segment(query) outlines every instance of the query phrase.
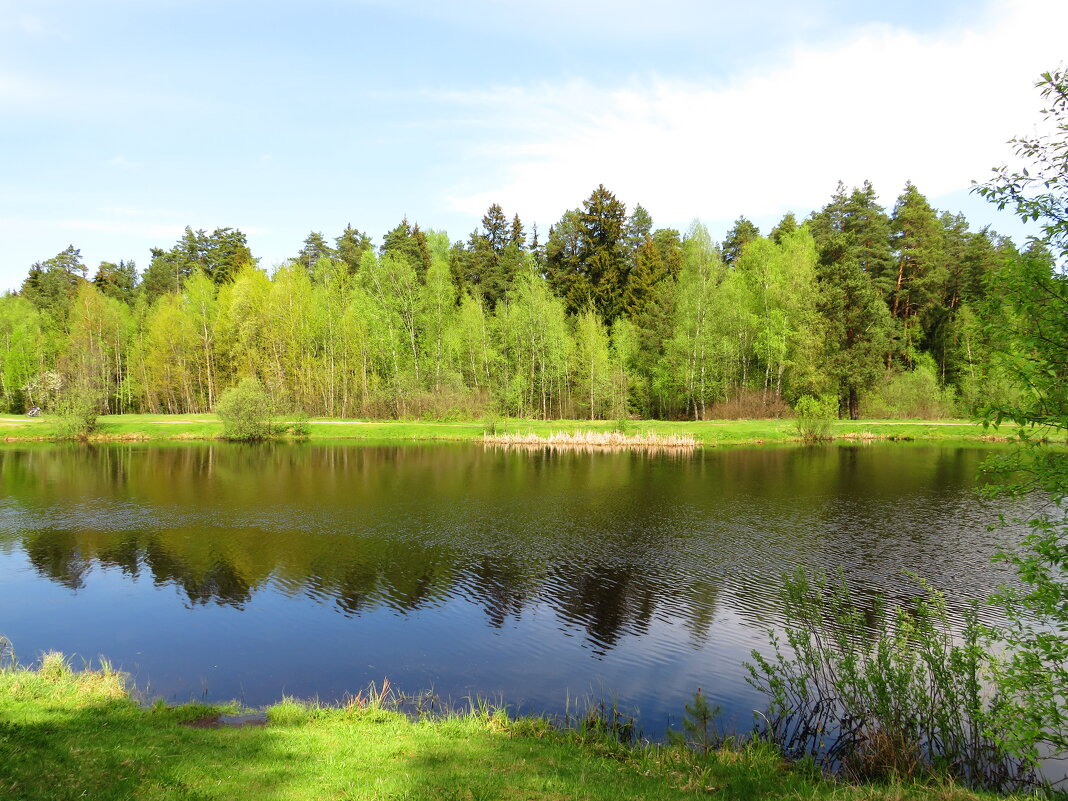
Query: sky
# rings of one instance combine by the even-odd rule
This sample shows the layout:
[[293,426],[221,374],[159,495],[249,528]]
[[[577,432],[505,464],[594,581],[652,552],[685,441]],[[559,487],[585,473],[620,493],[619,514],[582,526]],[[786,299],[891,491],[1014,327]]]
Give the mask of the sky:
[[852,187],[869,178],[889,210],[909,179],[940,209],[964,213],[975,228],[987,225],[1022,241],[1028,230],[968,190],[1013,156],[1008,139],[1033,132],[1040,119],[1037,77],[1067,60],[1068,3],[1063,0],[879,0],[750,0],[744,3],[703,0],[470,0],[458,4],[415,0],[306,0],[295,2],[200,0],[0,0],[0,290],[17,288],[30,266],[74,244],[91,272],[100,261],[134,260],[143,271],[154,247],[170,248],[185,228],[239,227],[266,268],[295,255],[313,229],[332,239],[349,223],[378,240],[403,218],[465,240],[494,201],[542,233],[602,183],[631,209],[640,202],[657,225],[684,229],[697,217],[720,239],[741,214],[767,231],[788,210],[802,217],[825,204],[840,180]]

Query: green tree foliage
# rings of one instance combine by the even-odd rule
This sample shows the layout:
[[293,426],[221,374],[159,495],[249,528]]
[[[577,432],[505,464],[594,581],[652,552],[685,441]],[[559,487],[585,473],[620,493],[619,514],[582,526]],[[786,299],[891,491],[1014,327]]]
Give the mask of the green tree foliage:
[[1063,261],[1068,255],[1068,132],[1068,71],[1061,69],[1043,74],[1036,85],[1047,107],[1042,110],[1045,121],[1044,132],[1027,137],[1018,137],[1011,140],[1017,155],[1029,166],[1015,172],[1005,165],[994,169],[995,175],[988,183],[976,187],[976,191],[1002,209],[1010,207],[1020,218],[1040,223],[1043,240],[1054,255]]
[[181,238],[170,250],[152,249],[152,259],[142,278],[141,289],[150,304],[166,292],[181,293],[187,279],[199,270],[203,272],[217,285],[228,283],[245,267],[255,263],[244,234],[240,230],[228,228],[217,228],[209,235],[203,230],[194,231],[187,226]]
[[0,402],[6,412],[22,413],[33,405],[47,406],[48,397],[38,392],[38,381],[44,378],[47,364],[41,315],[40,311],[27,298],[4,294],[0,299]]
[[525,235],[522,223],[516,214],[510,224],[499,204],[492,204],[481,220],[482,228],[471,233],[466,250],[459,246],[450,253],[454,281],[460,288],[479,293],[486,307],[493,310],[513,285],[516,278],[525,269],[526,249]]
[[421,230],[418,224],[411,225],[406,216],[398,225],[384,236],[382,245],[380,249],[380,255],[385,256],[389,255],[405,260],[415,271],[418,277],[424,276],[430,265],[431,257],[425,234]]
[[97,289],[108,296],[129,305],[133,304],[138,283],[138,275],[134,261],[121,261],[117,264],[103,261],[99,266],[92,280]]
[[932,314],[940,300],[938,290],[945,285],[948,274],[945,255],[945,231],[935,211],[910,181],[896,203],[892,220],[892,242],[896,258],[896,279],[889,295],[890,310],[903,339],[902,345],[905,358],[911,362],[916,351],[922,345],[925,317]]
[[531,272],[519,278],[516,288],[497,317],[499,339],[503,370],[500,380],[499,399],[501,408],[516,416],[539,416],[545,418],[569,416],[572,410],[568,393],[568,373],[573,345],[564,304],[554,296],[546,282],[539,276]]
[[340,236],[336,238],[335,243],[336,257],[345,263],[350,273],[354,273],[359,267],[364,253],[372,248],[371,238],[364,232],[352,228],[351,224],[348,224]]
[[718,705],[709,704],[707,698],[699,687],[692,701],[684,705],[685,714],[682,723],[683,728],[681,732],[673,730],[668,731],[669,741],[675,744],[688,746],[697,749],[703,754],[707,754],[723,745],[723,740],[716,728],[716,721],[722,711]]
[[331,259],[337,257],[337,251],[329,246],[320,232],[311,231],[304,241],[302,249],[295,259],[312,273],[321,258]]
[[559,223],[551,229],[546,249],[546,269],[554,291],[564,299],[570,313],[582,312],[591,304],[609,324],[623,311],[623,299],[628,273],[628,264],[625,235],[626,206],[601,184],[583,203],[582,209],[566,213]]
[[840,413],[853,419],[860,417],[860,394],[874,385],[882,373],[884,356],[889,352],[891,323],[889,310],[878,289],[879,276],[886,276],[886,268],[891,262],[886,217],[874,202],[874,192],[868,184],[847,198],[844,185],[840,184],[831,202],[812,218],[811,227],[819,253],[817,274],[819,285],[819,305],[824,327],[824,372],[837,391],[840,401]]
[[75,247],[33,266],[17,298],[0,303],[1,402],[10,410],[57,403],[72,376],[95,375],[100,411],[194,412],[210,410],[240,376],[256,376],[277,408],[335,416],[423,416],[496,413],[621,419],[630,414],[671,418],[715,416],[744,403],[772,411],[805,395],[837,394],[844,414],[974,410],[983,404],[1016,402],[1028,392],[1015,360],[1029,353],[1027,342],[1003,331],[1046,324],[998,296],[1027,261],[1049,263],[1037,246],[1023,253],[990,231],[971,232],[961,216],[936,213],[913,186],[907,187],[891,221],[867,182],[853,191],[840,186],[829,204],[801,226],[788,214],[766,239],[742,217],[727,241],[728,264],[702,225],[686,232],[654,228],[651,214],[638,204],[631,212],[603,185],[557,222],[542,248],[535,225],[528,240],[522,220],[493,204],[470,237],[461,243],[403,220],[376,250],[367,235],[349,226],[331,243],[317,231],[307,236],[299,255],[270,274],[256,265],[239,230],[187,230],[170,249],[156,249],[140,284],[132,262],[102,262],[90,284]]
[[65,326],[67,309],[80,284],[86,280],[86,268],[81,260],[80,251],[71,245],[49,260],[32,265],[19,293],[31,302],[49,318],[53,325],[61,327]]
[[769,235],[770,239],[777,244],[781,244],[782,238],[787,235],[794,233],[798,229],[798,224],[795,215],[791,212],[787,212],[777,225],[772,230]]
[[1068,275],[1063,271],[1068,254],[1068,71],[1045,73],[1037,84],[1047,105],[1043,112],[1051,132],[1043,136],[1012,140],[1029,166],[1015,173],[1002,166],[990,182],[976,190],[1003,208],[1010,205],[1021,218],[1039,222],[1043,236],[1033,242],[1023,259],[1008,263],[996,276],[991,291],[1006,314],[991,319],[997,356],[1009,372],[1020,380],[1023,389],[1011,402],[989,403],[984,410],[987,421],[1013,420],[1024,426],[1021,450],[1000,467],[1007,478],[1003,491],[1044,493],[1057,511],[1029,520],[1032,530],[1022,548],[1003,557],[1016,567],[1019,585],[1004,588],[998,598],[1012,623],[1003,636],[1010,647],[1010,660],[1003,682],[1013,698],[997,722],[1017,754],[1034,759],[1043,746],[1058,754],[1068,751],[1068,567],[1068,525],[1063,510],[1068,494],[1068,462],[1063,451],[1046,448],[1043,436],[1063,436],[1068,429]]

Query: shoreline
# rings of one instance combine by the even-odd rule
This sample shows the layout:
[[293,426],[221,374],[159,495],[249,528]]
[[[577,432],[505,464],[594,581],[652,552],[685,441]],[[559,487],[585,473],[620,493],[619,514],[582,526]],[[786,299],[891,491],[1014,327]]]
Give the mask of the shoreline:
[[[281,436],[275,441],[338,440],[404,441],[409,442],[454,441],[485,442],[522,439],[535,446],[554,439],[588,443],[599,438],[630,441],[623,445],[641,448],[644,441],[649,447],[660,447],[664,441],[693,441],[688,447],[802,445],[792,419],[687,421],[629,420],[622,425],[616,421],[504,419],[490,421],[468,420],[346,420],[318,418],[307,422],[308,436]],[[1010,424],[988,428],[971,420],[834,420],[829,442],[919,441],[926,442],[949,441],[984,443],[1001,443],[1015,440],[1016,425]],[[111,415],[99,417],[98,430],[84,439],[90,443],[173,441],[224,441],[221,421],[214,415]],[[0,417],[0,441],[7,443],[73,441],[59,434],[55,417],[21,418],[10,416]]]
[[467,711],[423,715],[402,713],[391,689],[372,687],[333,707],[288,698],[253,713],[237,704],[138,704],[121,674],[106,665],[99,670],[75,671],[61,654],[45,654],[34,669],[19,666],[0,669],[0,795],[27,799],[197,798],[260,801],[267,798],[454,799],[663,799],[706,798],[711,794],[730,799],[807,798],[816,801],[869,801],[940,798],[950,801],[977,801],[1005,796],[970,791],[941,777],[901,779],[887,783],[851,784],[789,761],[765,742],[731,737],[706,750],[701,743],[659,744],[638,740],[612,717],[596,710],[563,727],[544,716],[515,716],[505,707],[472,700]]

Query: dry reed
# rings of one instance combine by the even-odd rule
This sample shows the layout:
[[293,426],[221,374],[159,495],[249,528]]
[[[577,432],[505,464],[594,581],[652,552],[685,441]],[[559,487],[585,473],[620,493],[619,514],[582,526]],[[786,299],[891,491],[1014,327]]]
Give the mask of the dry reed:
[[652,433],[629,435],[617,432],[604,432],[584,431],[572,433],[555,432],[546,437],[532,433],[522,434],[484,434],[482,441],[486,444],[515,447],[561,449],[607,449],[611,450],[634,449],[662,451],[693,450],[697,445],[697,440],[691,435],[663,435]]

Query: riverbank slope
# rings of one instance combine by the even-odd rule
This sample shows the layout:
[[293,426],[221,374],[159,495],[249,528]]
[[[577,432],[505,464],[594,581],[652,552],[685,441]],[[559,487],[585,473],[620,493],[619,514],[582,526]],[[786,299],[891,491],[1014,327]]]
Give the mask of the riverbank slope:
[[141,707],[130,698],[119,674],[108,670],[75,672],[60,655],[45,655],[38,671],[19,668],[0,671],[0,797],[38,801],[187,798],[268,801],[272,799],[546,799],[674,799],[718,797],[724,799],[802,798],[827,801],[930,799],[969,801],[986,798],[945,783],[852,786],[832,783],[810,772],[787,764],[762,744],[701,756],[685,748],[623,746],[596,732],[559,732],[539,718],[511,718],[488,710],[418,722],[364,698],[343,708],[324,708],[287,701],[267,709],[265,723],[226,725],[218,716],[228,710],[197,705]]

